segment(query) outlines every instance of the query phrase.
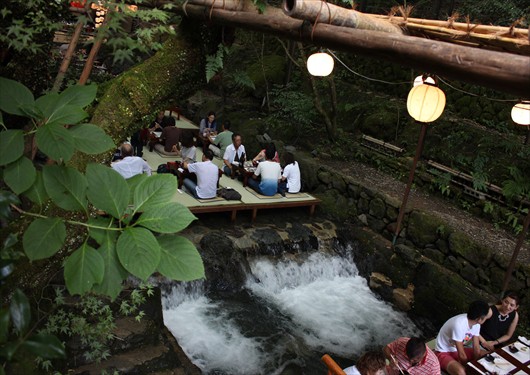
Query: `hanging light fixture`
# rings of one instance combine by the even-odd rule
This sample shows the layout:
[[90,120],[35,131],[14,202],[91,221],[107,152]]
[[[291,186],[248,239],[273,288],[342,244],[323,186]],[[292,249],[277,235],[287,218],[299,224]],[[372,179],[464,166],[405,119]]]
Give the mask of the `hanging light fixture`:
[[332,57],[328,54],[323,52],[318,52],[320,53],[315,53],[310,56],[307,61],[307,68],[310,74],[314,76],[326,76],[330,75],[333,70],[334,66],[334,61]]
[[511,117],[515,124],[526,126],[530,126],[530,101],[522,101],[516,104],[515,104],[511,111]]
[[430,76],[425,74],[423,75],[418,76],[414,79],[413,86],[414,87],[415,87],[425,83],[434,85],[436,84],[435,79]]
[[446,102],[446,100],[444,92],[436,86],[425,81],[423,84],[413,87],[409,93],[407,100],[407,109],[411,117],[413,117],[416,121],[424,123],[432,122],[439,118],[443,112]]

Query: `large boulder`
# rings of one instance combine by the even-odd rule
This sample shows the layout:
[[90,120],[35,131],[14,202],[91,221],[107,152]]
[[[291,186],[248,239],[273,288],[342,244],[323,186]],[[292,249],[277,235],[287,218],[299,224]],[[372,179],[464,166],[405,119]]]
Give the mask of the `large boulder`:
[[246,280],[246,273],[250,268],[245,256],[235,249],[232,240],[220,231],[212,231],[201,237],[199,250],[203,260],[205,268],[206,282],[208,290],[231,293],[238,291],[242,288]]
[[448,238],[448,244],[451,252],[465,259],[475,266],[481,266],[486,265],[490,261],[492,254],[489,248],[482,246],[471,240],[468,236],[461,232],[452,232]]
[[435,243],[439,236],[440,229],[445,227],[445,222],[436,217],[420,211],[415,210],[410,213],[407,230],[407,234],[411,241],[417,246],[421,248],[425,247],[426,245]]

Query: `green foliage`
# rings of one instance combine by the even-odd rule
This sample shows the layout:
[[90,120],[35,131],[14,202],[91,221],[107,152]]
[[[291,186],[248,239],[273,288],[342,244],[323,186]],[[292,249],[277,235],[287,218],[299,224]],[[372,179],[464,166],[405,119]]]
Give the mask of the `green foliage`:
[[[122,289],[122,282],[131,274],[145,280],[155,271],[179,280],[191,280],[204,277],[204,268],[199,254],[191,242],[173,234],[188,226],[195,218],[184,206],[170,201],[177,189],[177,182],[173,175],[161,175],[132,179],[129,183],[111,168],[97,164],[88,164],[85,174],[65,164],[75,152],[99,153],[113,147],[113,140],[94,124],[76,124],[88,116],[83,108],[95,100],[96,86],[73,86],[59,94],[48,94],[37,99],[23,86],[11,80],[0,78],[0,93],[10,92],[10,99],[0,101],[0,110],[6,113],[26,116],[33,126],[23,130],[4,130],[0,132],[0,172],[11,191],[0,191],[0,215],[3,220],[10,220],[12,208],[31,220],[23,232],[22,247],[26,256],[32,261],[43,260],[59,254],[64,258],[64,277],[69,294],[85,296],[94,291],[116,300]],[[109,306],[91,295],[81,299],[83,317],[61,310],[51,317],[45,331],[33,335],[29,302],[22,291],[18,290],[13,294],[9,308],[0,308],[0,357],[4,362],[14,360],[19,348],[41,357],[41,365],[46,368],[50,365],[49,359],[64,357],[64,347],[54,334],[80,335],[83,344],[88,345],[87,358],[100,360],[109,355],[104,343],[109,340],[114,318]],[[20,256],[12,249],[17,238],[9,234],[1,251],[0,274],[2,280],[14,271],[14,261]],[[24,155],[24,141],[31,142],[33,134],[37,148],[56,161],[54,165],[45,165],[37,171],[31,160]],[[143,313],[137,309],[145,298],[133,292],[131,302],[126,302],[119,307],[123,313],[136,314],[136,319],[141,319]],[[21,210],[19,195],[26,195],[42,213]],[[65,246],[68,233],[75,233],[74,243],[82,243],[75,251]],[[93,217],[96,210],[104,210],[108,217]],[[64,302],[61,296],[56,296],[56,308]],[[156,233],[165,233],[157,238]]]
[[255,6],[257,10],[258,8],[259,13],[264,13],[266,9],[267,5],[267,1],[265,0],[252,0],[252,1]]
[[223,69],[223,63],[225,56],[230,53],[230,49],[221,43],[220,42],[216,53],[212,55],[208,55],[206,58],[206,81],[208,82],[218,73]]
[[[23,236],[23,249],[30,260],[46,259],[54,255],[64,247],[68,231],[75,225],[89,230],[78,233],[78,239],[83,243],[76,251],[67,248],[64,272],[67,288],[71,294],[83,294],[90,291],[101,292],[114,299],[120,293],[122,281],[126,278],[128,272],[144,280],[160,267],[164,269],[164,273],[185,280],[204,277],[204,271],[199,253],[191,250],[189,244],[178,238],[175,243],[181,243],[183,248],[164,246],[164,262],[171,260],[173,264],[178,263],[180,271],[168,272],[166,263],[160,266],[161,247],[154,233],[173,234],[187,227],[195,218],[184,206],[170,201],[177,189],[177,182],[173,175],[158,175],[147,178],[139,177],[128,183],[117,172],[103,165],[89,164],[85,174],[64,164],[76,150],[81,151],[87,150],[85,139],[91,139],[98,150],[105,151],[113,145],[112,140],[94,125],[86,124],[64,127],[86,118],[86,112],[82,109],[92,102],[96,93],[96,86],[73,86],[59,94],[49,94],[34,100],[33,95],[21,85],[13,81],[0,78],[0,92],[11,91],[11,99],[0,103],[0,110],[12,114],[25,113],[32,121],[34,128],[25,134],[21,131],[6,130],[0,133],[0,143],[4,146],[0,154],[0,159],[6,183],[15,194],[3,193],[0,208],[7,218],[9,214],[9,205],[18,203],[16,195],[25,194],[37,205],[43,205],[50,199],[54,205],[64,210],[80,214],[85,217],[84,221],[72,220],[59,216],[48,216],[17,210],[35,219],[29,225]],[[23,138],[36,132],[36,144],[43,152],[57,161],[57,165],[47,165],[37,172],[31,161],[23,155]],[[97,209],[107,212],[110,218],[91,218],[89,213]],[[97,247],[87,242],[95,240]],[[188,260],[191,266],[185,271]],[[137,215],[139,220],[130,220]],[[132,197],[132,207],[128,206]]]

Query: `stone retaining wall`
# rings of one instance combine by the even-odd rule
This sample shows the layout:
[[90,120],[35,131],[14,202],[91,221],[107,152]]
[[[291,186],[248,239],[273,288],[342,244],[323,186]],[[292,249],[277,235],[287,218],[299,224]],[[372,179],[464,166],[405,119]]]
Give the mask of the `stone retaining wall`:
[[[351,240],[360,241],[365,246],[372,247],[378,254],[367,269],[371,276],[372,286],[379,288],[381,294],[393,300],[405,310],[410,310],[424,316],[432,316],[435,322],[443,322],[447,317],[462,311],[472,299],[482,296],[492,302],[501,290],[505,272],[510,259],[495,252],[495,248],[476,242],[457,228],[452,228],[447,222],[432,214],[418,210],[410,210],[406,212],[402,231],[393,250],[391,243],[401,202],[358,182],[352,177],[342,175],[329,167],[318,165],[312,158],[297,154],[306,190],[322,199],[321,209],[334,220],[370,229],[373,235],[353,235]],[[510,288],[530,297],[530,265],[519,263],[516,267]],[[522,324],[528,325],[530,306],[529,298],[525,298],[521,311]],[[361,256],[360,262],[367,261]]]

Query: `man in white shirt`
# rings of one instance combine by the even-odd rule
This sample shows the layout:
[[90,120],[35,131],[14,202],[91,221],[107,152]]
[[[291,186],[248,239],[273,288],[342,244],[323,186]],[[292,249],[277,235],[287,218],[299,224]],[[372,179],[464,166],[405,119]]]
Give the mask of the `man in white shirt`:
[[[452,375],[466,375],[464,364],[471,360],[478,359],[487,352],[481,351],[479,339],[480,333],[480,325],[492,316],[492,311],[488,304],[484,301],[479,300],[471,303],[466,314],[462,314],[452,317],[442,326],[436,340],[435,354],[438,358],[442,370]],[[465,344],[472,340],[473,348],[464,348]]]
[[237,133],[232,133],[232,144],[227,147],[223,157],[224,165],[224,173],[228,176],[234,178],[235,174],[238,169],[236,165],[242,165],[245,160],[245,149],[242,143],[241,135]]
[[136,175],[143,173],[147,174],[149,177],[151,174],[151,169],[147,163],[142,158],[137,156],[133,156],[133,149],[132,145],[128,143],[121,144],[120,151],[123,158],[122,159],[111,164],[111,167],[126,179],[130,178]]
[[217,184],[219,177],[219,170],[217,166],[212,163],[213,153],[210,149],[204,151],[202,158],[202,162],[192,163],[184,162],[183,167],[197,176],[197,184],[191,178],[185,178],[183,183],[187,190],[197,199],[208,199],[216,197],[217,188]]
[[[248,186],[255,190],[260,194],[268,196],[273,196],[277,193],[278,187],[278,183],[281,178],[281,168],[278,162],[271,161],[276,151],[271,147],[267,147],[266,152],[265,150],[266,161],[259,163],[259,164],[251,179],[248,180]],[[258,183],[257,178],[261,175],[261,179]]]

